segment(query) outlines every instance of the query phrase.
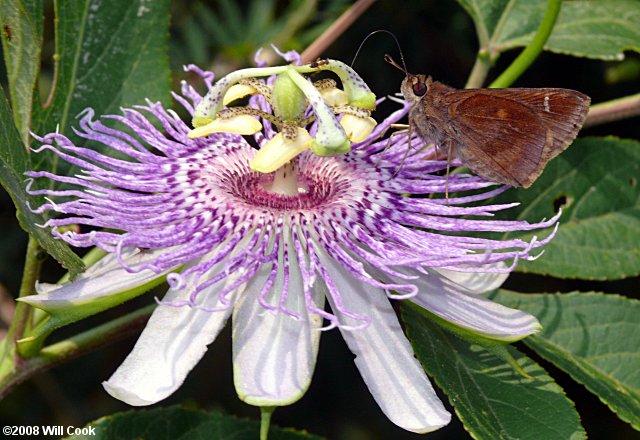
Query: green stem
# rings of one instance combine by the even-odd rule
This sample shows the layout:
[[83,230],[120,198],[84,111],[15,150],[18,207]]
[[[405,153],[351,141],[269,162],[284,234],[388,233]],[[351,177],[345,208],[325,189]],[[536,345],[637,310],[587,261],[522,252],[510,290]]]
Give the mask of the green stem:
[[137,334],[146,323],[148,317],[156,306],[154,303],[146,307],[57,343],[45,347],[34,357],[21,361],[19,366],[0,362],[0,401],[4,398],[15,386],[36,374],[86,353],[134,334]]
[[589,113],[583,127],[593,126],[622,119],[636,116],[640,116],[640,93],[621,98],[597,104],[590,107]]
[[529,67],[542,51],[553,29],[561,7],[561,0],[549,0],[546,11],[541,24],[531,42],[525,49],[513,62],[489,87],[500,88],[508,87]]
[[261,415],[260,438],[260,440],[267,440],[271,421],[271,417],[276,408],[275,406],[260,406]]
[[[30,236],[28,242],[25,259],[24,271],[19,293],[19,297],[31,295],[35,293],[35,285],[39,277],[43,261],[43,252],[39,244],[36,239]],[[18,340],[22,338],[24,334],[31,317],[32,308],[26,304],[18,302],[16,306],[15,314],[7,334],[7,341],[13,344]]]
[[467,82],[464,88],[480,88],[483,84],[486,77],[492,65],[492,63],[489,52],[481,50],[478,55]]
[[497,59],[500,52],[494,49],[494,39],[501,34],[504,27],[508,20],[511,10],[515,4],[515,0],[511,0],[505,7],[498,22],[492,32],[490,37],[487,29],[482,22],[478,22],[477,32],[480,45],[477,58],[470,75],[465,88],[478,88],[482,87],[490,69]]

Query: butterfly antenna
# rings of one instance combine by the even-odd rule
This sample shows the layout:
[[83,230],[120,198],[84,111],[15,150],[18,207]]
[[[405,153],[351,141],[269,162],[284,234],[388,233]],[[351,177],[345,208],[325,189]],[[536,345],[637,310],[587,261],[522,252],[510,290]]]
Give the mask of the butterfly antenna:
[[404,65],[404,61],[402,58],[403,66],[400,66],[390,55],[386,54],[385,53],[384,58],[385,62],[389,63],[391,65],[401,71],[402,71],[407,77],[409,74],[406,68],[406,65]]
[[384,59],[388,62],[387,58],[391,59],[394,65],[407,74],[406,66],[403,54],[398,40],[396,36],[390,31],[384,29],[380,29],[372,32],[367,35],[363,40],[359,46],[357,50],[351,63],[352,68],[365,42],[371,37],[376,34],[381,33],[385,33],[391,36],[395,42],[399,52],[402,63],[404,69],[398,66],[389,55],[385,55]]

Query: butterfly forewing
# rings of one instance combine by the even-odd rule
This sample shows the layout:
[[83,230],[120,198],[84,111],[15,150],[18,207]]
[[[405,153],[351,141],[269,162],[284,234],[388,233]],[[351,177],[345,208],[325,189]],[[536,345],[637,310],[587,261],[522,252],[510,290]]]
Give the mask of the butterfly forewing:
[[564,89],[514,89],[454,90],[441,98],[446,109],[450,123],[446,130],[460,160],[475,173],[490,180],[509,184],[513,186],[530,186],[543,170],[547,162],[568,147],[582,125],[588,111],[589,97],[578,92]]

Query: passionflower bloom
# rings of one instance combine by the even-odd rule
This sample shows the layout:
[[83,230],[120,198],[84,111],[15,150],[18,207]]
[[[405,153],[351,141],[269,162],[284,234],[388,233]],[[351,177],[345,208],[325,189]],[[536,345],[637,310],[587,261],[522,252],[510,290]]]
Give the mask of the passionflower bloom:
[[[441,175],[447,162],[431,160],[434,151],[413,137],[410,151],[406,133],[387,139],[381,136],[409,110],[405,104],[373,129],[368,115],[348,110],[341,114],[341,106],[358,106],[353,95],[366,95],[362,80],[350,71],[346,95],[316,87],[298,73],[324,66],[320,61],[291,73],[281,69],[275,75],[287,74],[297,88],[288,89],[304,117],[295,119],[278,107],[277,78],[264,79],[264,71],[244,72],[215,89],[212,74],[189,65],[188,70],[202,77],[210,91],[205,99],[186,83],[175,97],[197,119],[195,130],[172,111],[154,102],[101,118],[119,122],[128,129],[109,128],[88,109],[79,118],[77,136],[105,148],[100,151],[78,145],[57,132],[36,139],[42,144],[36,151],[48,150],[82,171],[70,177],[43,171],[29,171],[29,194],[47,198],[35,211],[61,214],[46,223],[53,235],[76,247],[98,247],[108,254],[74,281],[59,285],[38,284],[38,295],[20,299],[51,314],[53,320],[78,319],[131,298],[165,279],[169,286],[130,355],[104,385],[109,394],[131,405],[149,405],[164,399],[178,389],[228,320],[232,317],[234,379],[239,398],[252,405],[281,406],[297,401],[308,388],[316,361],[321,330],[338,328],[355,357],[355,363],[378,405],[391,421],[407,430],[422,433],[447,425],[451,417],[436,395],[401,328],[390,300],[410,300],[449,325],[495,340],[515,341],[539,330],[539,322],[529,314],[494,303],[478,293],[498,287],[518,260],[532,258],[553,234],[541,241],[499,240],[470,236],[480,231],[519,231],[551,227],[558,217],[538,223],[491,220],[493,213],[514,205],[481,204],[505,189],[468,174]],[[248,106],[219,118],[224,93],[252,94]],[[47,179],[63,184],[62,189],[35,189],[34,181]],[[340,123],[346,114],[360,119],[352,131]],[[274,172],[255,171],[279,161]],[[230,132],[244,131],[253,132],[252,139]],[[267,146],[273,150],[260,160],[255,160]],[[363,139],[360,123],[370,124]],[[284,131],[290,134],[274,141]]]

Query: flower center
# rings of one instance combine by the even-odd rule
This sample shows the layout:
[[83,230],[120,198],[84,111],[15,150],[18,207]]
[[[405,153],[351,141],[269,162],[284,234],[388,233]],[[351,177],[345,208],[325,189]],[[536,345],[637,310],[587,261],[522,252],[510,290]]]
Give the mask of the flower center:
[[314,210],[326,208],[353,193],[353,181],[355,176],[351,176],[343,171],[340,162],[330,158],[321,158],[311,154],[307,154],[300,158],[296,166],[287,166],[275,173],[267,174],[255,172],[246,167],[239,167],[218,175],[215,185],[237,201],[243,202],[253,208],[266,208],[271,210],[284,211]]
[[333,192],[332,184],[328,180],[318,176],[310,176],[298,175],[297,182],[297,194],[284,193],[273,190],[275,177],[255,172],[236,177],[234,184],[229,189],[233,195],[242,200],[253,207],[262,207],[281,211],[315,209],[324,204],[330,199]]

